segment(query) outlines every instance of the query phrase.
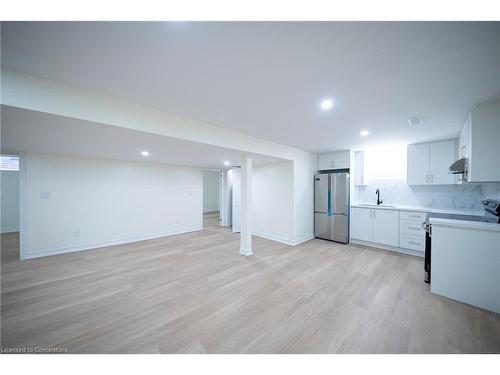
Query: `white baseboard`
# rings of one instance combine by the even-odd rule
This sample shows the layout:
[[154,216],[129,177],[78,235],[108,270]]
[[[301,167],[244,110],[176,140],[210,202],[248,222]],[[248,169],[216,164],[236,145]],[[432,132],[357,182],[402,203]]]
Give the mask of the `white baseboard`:
[[253,255],[253,253],[252,249],[248,249],[240,248],[239,253],[240,254],[244,256],[249,256]]
[[15,232],[19,232],[19,228],[5,228],[1,230],[1,234],[11,233]]
[[298,239],[297,239],[291,243],[291,246],[296,246],[300,244],[308,241],[314,239],[314,234],[310,234],[302,237]]
[[356,244],[365,246],[381,250],[386,250],[420,257],[424,257],[425,253],[423,252],[407,249],[396,247],[368,242],[363,241],[355,239],[351,239],[350,243],[352,244]]
[[252,234],[258,237],[259,237],[277,242],[279,242],[287,245],[291,245],[291,241],[285,238],[258,231],[253,231]]
[[253,235],[270,240],[282,243],[291,246],[295,246],[302,243],[314,238],[314,235],[311,235],[305,236],[297,240],[291,240],[278,236],[273,235],[266,233],[257,231],[253,231]]
[[88,250],[105,247],[153,239],[169,236],[186,233],[203,230],[203,226],[197,226],[195,227],[186,228],[141,236],[138,236],[122,239],[92,243],[74,246],[40,251],[30,252],[27,253],[25,259],[30,259],[54,255],[74,252]]

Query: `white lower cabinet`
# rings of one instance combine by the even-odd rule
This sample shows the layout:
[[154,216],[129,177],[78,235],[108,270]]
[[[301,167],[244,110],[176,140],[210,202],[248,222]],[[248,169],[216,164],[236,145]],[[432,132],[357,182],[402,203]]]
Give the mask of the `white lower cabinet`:
[[425,252],[425,231],[423,227],[423,224],[426,219],[426,213],[422,212],[400,212],[400,226],[399,224],[400,232],[399,247],[402,248],[421,252]]
[[393,246],[398,246],[399,240],[399,211],[381,210],[373,209],[373,242],[386,245]]
[[352,208],[351,212],[352,216],[352,226],[351,230],[352,234],[352,237],[363,241],[372,241],[373,237],[372,211],[372,209],[357,208]]
[[363,241],[370,242],[397,247],[399,242],[399,211],[364,208],[352,208],[352,238]]
[[425,251],[425,236],[423,237],[412,236],[408,235],[402,234],[400,238],[400,247],[404,249],[408,249],[418,251],[424,253]]
[[403,252],[409,252],[416,255],[423,255],[425,251],[425,231],[422,225],[426,218],[426,212],[416,212],[369,208],[353,207],[351,210],[352,219],[351,226],[351,239],[370,243],[390,246]]

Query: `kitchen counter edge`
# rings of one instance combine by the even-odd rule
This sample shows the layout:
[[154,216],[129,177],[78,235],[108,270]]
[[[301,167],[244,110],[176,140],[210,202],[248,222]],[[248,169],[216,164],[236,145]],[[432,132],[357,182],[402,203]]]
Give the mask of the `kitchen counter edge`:
[[495,231],[500,232],[500,224],[494,223],[483,222],[471,221],[459,220],[436,218],[430,218],[430,222],[434,227],[439,225],[444,226],[449,226],[461,228],[475,229],[484,230]]
[[396,205],[388,207],[389,206],[379,206],[360,203],[352,204],[351,205],[352,208],[364,208],[379,209],[399,211],[407,211],[435,213],[456,214],[463,215],[484,216],[484,211],[465,210],[453,209],[455,210],[448,209],[430,208],[415,206],[400,206]]

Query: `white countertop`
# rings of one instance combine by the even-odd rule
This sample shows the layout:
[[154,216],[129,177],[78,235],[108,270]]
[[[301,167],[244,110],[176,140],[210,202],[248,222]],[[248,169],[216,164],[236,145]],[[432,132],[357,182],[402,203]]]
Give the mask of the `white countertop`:
[[496,223],[481,222],[473,221],[459,220],[436,218],[430,218],[430,223],[433,225],[437,225],[450,226],[462,228],[476,229],[485,230],[496,231],[500,232],[500,224]]
[[380,209],[402,211],[408,211],[423,212],[434,213],[457,214],[466,215],[481,216],[485,215],[483,211],[478,211],[462,209],[444,209],[414,206],[394,205],[388,206],[362,203],[357,203],[355,204],[351,204],[351,207],[366,208]]

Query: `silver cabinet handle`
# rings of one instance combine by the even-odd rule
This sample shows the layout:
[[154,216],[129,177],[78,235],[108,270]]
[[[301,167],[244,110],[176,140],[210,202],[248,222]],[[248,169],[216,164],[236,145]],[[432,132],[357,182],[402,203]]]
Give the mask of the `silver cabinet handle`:
[[410,244],[417,245],[422,245],[418,242],[412,241],[409,241]]
[[374,209],[373,213],[374,211],[374,216],[372,217],[376,218],[376,211]]
[[431,173],[430,178],[431,183],[433,183],[433,173],[432,175]]
[[429,174],[426,174],[426,183],[429,183]]
[[414,230],[418,230],[419,232],[420,228],[418,227],[408,227],[409,229]]

